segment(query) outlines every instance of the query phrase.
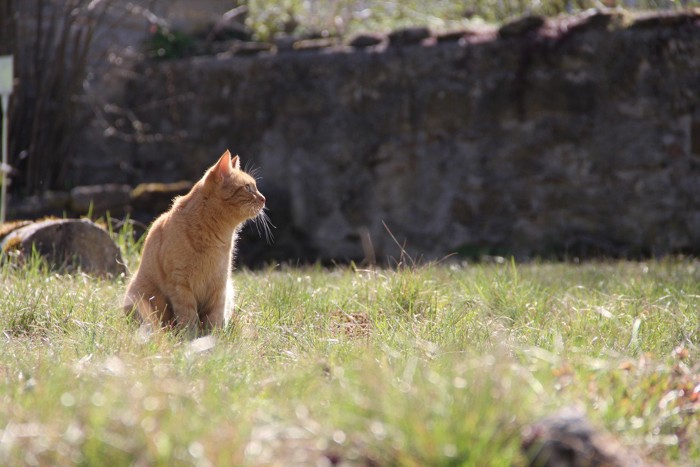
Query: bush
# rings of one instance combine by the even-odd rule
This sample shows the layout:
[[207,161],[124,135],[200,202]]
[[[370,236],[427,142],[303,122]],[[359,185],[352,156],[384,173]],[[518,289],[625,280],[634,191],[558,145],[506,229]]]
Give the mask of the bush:
[[21,173],[13,187],[31,195],[55,188],[61,188],[80,132],[89,122],[91,117],[81,100],[90,61],[94,58],[93,46],[97,32],[110,20],[109,11],[115,1],[66,0],[60,3],[46,0],[4,0],[4,6],[14,14],[3,18],[11,27],[3,41],[11,44],[14,55],[17,84],[11,103],[9,163]]

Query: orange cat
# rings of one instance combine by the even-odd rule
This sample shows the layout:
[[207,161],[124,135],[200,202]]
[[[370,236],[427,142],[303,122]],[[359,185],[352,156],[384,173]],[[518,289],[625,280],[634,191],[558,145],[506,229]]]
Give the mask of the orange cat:
[[267,217],[264,212],[265,198],[257,189],[254,178],[241,170],[238,156],[232,157],[227,150],[215,165],[208,169],[203,177],[186,195],[176,198],[171,209],[155,220],[145,240],[140,266],[129,283],[124,302],[126,312],[157,328],[171,326],[187,329],[192,335],[225,326],[231,316],[233,307],[233,289],[230,279],[237,232],[247,219],[260,220],[263,228],[268,231]]

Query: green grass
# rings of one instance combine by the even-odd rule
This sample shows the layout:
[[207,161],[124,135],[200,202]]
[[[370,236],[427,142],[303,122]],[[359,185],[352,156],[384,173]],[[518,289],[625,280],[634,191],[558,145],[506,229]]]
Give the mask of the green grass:
[[[235,273],[238,295],[236,321],[212,341],[189,342],[167,333],[146,339],[127,324],[119,308],[126,278],[104,281],[79,274],[63,275],[49,271],[36,258],[21,267],[7,261],[0,264],[0,340],[0,464],[67,465],[290,465],[343,460],[352,465],[525,465],[519,449],[522,429],[532,422],[563,407],[580,406],[595,425],[610,432],[625,445],[662,464],[692,465],[700,463],[699,415],[700,365],[700,263],[686,259],[634,262],[451,265],[431,264],[396,270],[375,270],[272,267],[263,271]],[[130,267],[137,265],[135,247],[121,239]]]
[[518,0],[476,0],[469,2],[461,0],[330,0],[247,0],[249,10],[246,23],[254,32],[258,39],[269,40],[277,33],[316,34],[345,37],[364,32],[385,32],[402,27],[425,26],[439,32],[467,28],[486,23],[500,23],[525,14],[552,16],[560,14],[572,14],[593,8],[622,7],[637,10],[668,10],[697,6],[696,0],[685,3],[671,0],[643,0],[635,2],[584,0],[569,1],[561,0],[526,1]]

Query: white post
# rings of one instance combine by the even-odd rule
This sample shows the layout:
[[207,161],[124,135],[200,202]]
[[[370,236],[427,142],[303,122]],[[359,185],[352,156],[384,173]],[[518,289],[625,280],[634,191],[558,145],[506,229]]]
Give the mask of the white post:
[[8,158],[7,154],[8,148],[8,116],[9,98],[12,92],[13,84],[13,55],[0,57],[0,97],[2,109],[2,137],[1,141],[2,151],[2,159],[0,167],[1,178],[0,181],[1,185],[0,190],[0,225],[6,221],[7,187],[8,182],[7,175],[9,171]]
[[2,149],[2,162],[0,166],[1,177],[0,184],[0,224],[2,224],[6,221],[7,189],[7,181],[8,183],[7,173],[9,170],[7,151],[8,113],[8,109],[9,95],[1,94],[0,98],[2,102],[2,137],[1,141]]

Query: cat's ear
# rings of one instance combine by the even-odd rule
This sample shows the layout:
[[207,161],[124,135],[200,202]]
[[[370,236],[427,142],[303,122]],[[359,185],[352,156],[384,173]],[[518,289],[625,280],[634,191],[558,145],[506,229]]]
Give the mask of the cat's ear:
[[227,149],[215,165],[210,169],[210,176],[214,181],[218,182],[222,182],[227,175],[231,173],[231,157],[230,153]]
[[237,155],[232,158],[231,163],[234,169],[239,170],[241,170],[240,161],[239,156]]

